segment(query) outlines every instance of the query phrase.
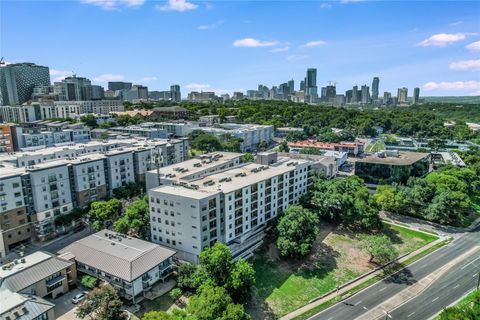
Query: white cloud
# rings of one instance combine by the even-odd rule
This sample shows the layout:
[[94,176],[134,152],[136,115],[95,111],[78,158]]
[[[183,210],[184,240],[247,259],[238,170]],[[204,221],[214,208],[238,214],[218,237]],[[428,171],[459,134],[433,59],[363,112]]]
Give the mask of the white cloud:
[[240,39],[233,42],[234,47],[269,47],[274,46],[278,44],[278,41],[263,41],[252,38],[243,38],[245,39]]
[[145,77],[144,77],[140,80],[143,82],[147,82],[154,81],[158,80],[158,78],[154,76],[149,77],[149,76]]
[[54,82],[59,82],[61,81],[68,76],[72,75],[73,72],[71,71],[58,70],[54,69],[49,69],[49,73],[51,77],[52,77]]
[[197,9],[199,6],[196,4],[189,2],[185,0],[168,0],[167,4],[163,5],[156,5],[155,8],[160,11],[176,11],[181,12],[193,10]]
[[308,58],[308,56],[306,55],[299,55],[293,54],[288,56],[287,55],[286,60],[289,61],[302,60]]
[[186,85],[186,88],[191,90],[194,91],[202,91],[206,90],[211,89],[211,86],[209,84],[205,84],[191,83]]
[[424,40],[417,44],[417,46],[421,46],[425,47],[430,46],[443,47],[452,43],[466,39],[467,36],[472,34],[470,33],[460,33],[450,34],[443,33],[439,34],[436,34]]
[[476,52],[480,52],[480,41],[475,41],[477,42],[474,42],[466,46],[466,48],[472,51]]
[[118,81],[122,81],[125,79],[124,75],[108,74],[102,74],[102,75],[95,77],[92,79],[96,82],[101,82]]
[[480,81],[476,81],[472,80],[470,81],[466,81],[444,82],[428,82],[423,85],[423,89],[426,91],[439,90],[480,90]]
[[455,26],[459,25],[463,23],[462,21],[454,21],[456,22],[449,23],[449,26]]
[[331,4],[324,2],[325,3],[321,3],[320,8],[323,9],[328,9],[332,7],[332,4]]
[[475,92],[471,92],[470,95],[473,96],[480,96],[480,90],[479,90]]
[[106,10],[115,10],[122,6],[125,7],[137,7],[142,6],[145,2],[145,0],[81,0],[81,2],[87,4],[91,4],[102,8]]
[[341,0],[340,3],[344,4],[353,3],[363,2],[367,0]]
[[303,47],[314,47],[324,45],[326,44],[326,42],[322,40],[314,40],[316,41],[311,41],[306,43],[306,44],[303,45]]
[[212,24],[206,25],[201,25],[196,28],[200,30],[205,30],[212,29],[216,28],[222,25],[223,23],[223,21],[217,21],[217,22]]
[[480,59],[476,60],[466,60],[454,62],[450,63],[449,68],[455,70],[465,71],[469,71],[480,70]]
[[275,53],[284,52],[289,50],[291,48],[288,46],[283,46],[285,47],[281,47],[275,48],[270,50],[270,52]]

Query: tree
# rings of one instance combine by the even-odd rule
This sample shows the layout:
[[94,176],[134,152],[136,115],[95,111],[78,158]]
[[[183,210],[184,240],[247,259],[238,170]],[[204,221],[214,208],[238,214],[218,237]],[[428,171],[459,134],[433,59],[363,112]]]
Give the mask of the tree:
[[241,139],[237,138],[230,135],[228,135],[225,140],[227,141],[223,144],[223,150],[231,152],[240,152],[241,150],[241,143],[244,141]]
[[85,298],[78,307],[76,313],[77,317],[82,318],[89,317],[94,320],[110,320],[121,319],[121,309],[122,303],[115,289],[111,286],[107,284],[98,288],[94,288],[91,292],[87,294]]
[[144,314],[142,318],[142,320],[196,320],[195,318],[188,316],[186,312],[183,310],[178,309],[174,309],[171,313],[168,313],[164,311],[152,311]]
[[191,297],[189,301],[189,304],[186,309],[187,314],[191,315],[195,320],[250,320],[251,318],[246,314],[242,305],[238,304],[234,304],[231,298],[223,287],[206,286],[202,286],[197,294]]
[[245,163],[246,162],[253,162],[255,161],[255,157],[250,152],[247,152],[241,157],[241,161]]
[[189,299],[189,303],[186,309],[187,313],[192,315],[198,320],[215,320],[226,311],[228,305],[232,303],[231,297],[227,294],[226,290],[222,287],[202,286],[197,294],[193,296]]
[[264,151],[267,150],[268,146],[268,142],[263,140],[258,144],[258,148],[260,151]]
[[374,262],[380,265],[390,262],[398,256],[398,252],[393,246],[391,241],[389,237],[385,235],[362,235],[358,237],[362,242],[363,247],[370,255],[369,262]]
[[200,263],[217,286],[223,286],[227,283],[230,273],[232,267],[233,261],[230,249],[225,245],[217,241],[212,247],[208,247],[203,250],[199,255]]
[[219,319],[220,320],[251,320],[251,318],[245,311],[243,306],[239,304],[228,304],[227,308],[223,314]]
[[81,279],[80,282],[83,286],[87,288],[92,289],[97,285],[98,279],[92,276],[88,275],[84,275]]
[[94,115],[88,114],[90,115],[85,115],[80,118],[80,121],[84,123],[87,126],[93,129],[94,127],[95,129],[98,125],[97,126],[97,121]]
[[282,152],[288,153],[290,149],[289,148],[288,144],[286,140],[285,140],[281,142],[278,148],[279,151]]
[[143,184],[134,182],[128,182],[126,185],[119,187],[116,188],[112,191],[115,198],[120,199],[130,199],[136,196],[141,195],[143,191],[145,186]]
[[293,205],[289,207],[281,218],[277,226],[277,231],[278,235],[276,243],[281,255],[294,258],[298,258],[306,256],[310,252],[312,245],[316,238],[318,231],[318,226],[319,221],[317,216],[309,210],[297,205]]
[[373,230],[381,228],[381,224],[376,203],[361,179],[355,176],[351,176],[340,180],[329,180],[321,178],[315,179],[312,191],[311,200],[311,204],[321,216],[340,222],[346,226],[353,228],[368,229]]
[[150,235],[150,216],[148,200],[148,196],[144,196],[143,198],[136,200],[129,205],[126,210],[124,215],[119,218],[114,224],[115,231],[133,236],[147,239]]
[[235,301],[245,301],[249,298],[251,293],[251,289],[255,283],[255,272],[251,264],[240,257],[233,266],[230,275],[227,286],[228,291]]
[[194,275],[197,269],[197,266],[191,263],[185,262],[187,263],[181,263],[179,266],[177,273],[177,283],[178,287],[186,291],[195,291],[198,286],[196,285]]
[[440,191],[422,211],[423,216],[428,220],[438,222],[442,224],[452,224],[456,225],[461,224],[467,215],[470,207],[470,201],[467,196],[467,195],[461,192],[451,191]]
[[215,136],[210,134],[204,133],[191,140],[190,144],[191,144],[192,148],[200,150],[207,152],[211,152],[215,151],[222,150],[222,144],[219,139]]
[[169,296],[171,299],[175,301],[175,303],[178,303],[179,300],[182,295],[182,292],[180,288],[175,288],[170,291]]
[[118,219],[121,213],[122,209],[122,202],[117,199],[113,198],[107,201],[99,201],[92,203],[88,215],[89,220],[95,230],[100,230],[112,226],[114,221]]

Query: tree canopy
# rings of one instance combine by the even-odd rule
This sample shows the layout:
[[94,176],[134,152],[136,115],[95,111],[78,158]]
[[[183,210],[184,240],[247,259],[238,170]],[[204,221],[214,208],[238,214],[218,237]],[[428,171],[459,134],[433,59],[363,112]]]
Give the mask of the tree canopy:
[[122,319],[121,314],[122,301],[120,300],[116,291],[113,287],[107,284],[97,288],[94,288],[91,292],[87,294],[85,298],[78,307],[76,313],[77,317],[82,318],[89,317],[93,320],[109,320]]
[[318,231],[319,217],[309,210],[297,205],[292,205],[286,210],[280,218],[277,228],[278,237],[277,238],[276,243],[281,255],[293,258],[298,258],[306,256],[310,252],[312,245],[316,238]]
[[356,228],[373,230],[381,228],[380,220],[376,203],[361,179],[355,176],[351,176],[344,179],[332,180],[321,178],[316,178],[313,185],[310,197],[310,204],[320,216],[339,222],[350,228]]
[[148,196],[146,194],[144,197],[136,200],[129,204],[124,214],[114,223],[114,227],[115,231],[137,237],[141,238],[148,239],[150,235],[150,216],[148,200]]

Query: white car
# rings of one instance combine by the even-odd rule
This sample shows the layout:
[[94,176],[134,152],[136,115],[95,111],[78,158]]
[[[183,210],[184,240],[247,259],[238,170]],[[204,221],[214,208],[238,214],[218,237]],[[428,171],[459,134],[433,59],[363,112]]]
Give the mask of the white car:
[[73,304],[77,304],[82,301],[85,297],[85,294],[84,293],[80,293],[76,295],[71,299],[71,301]]

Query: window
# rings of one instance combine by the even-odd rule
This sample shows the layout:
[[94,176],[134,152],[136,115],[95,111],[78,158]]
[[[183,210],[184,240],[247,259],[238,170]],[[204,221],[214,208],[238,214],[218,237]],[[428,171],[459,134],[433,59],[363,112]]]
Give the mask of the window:
[[20,187],[20,183],[16,182],[11,185],[13,186],[11,187],[16,188]]

